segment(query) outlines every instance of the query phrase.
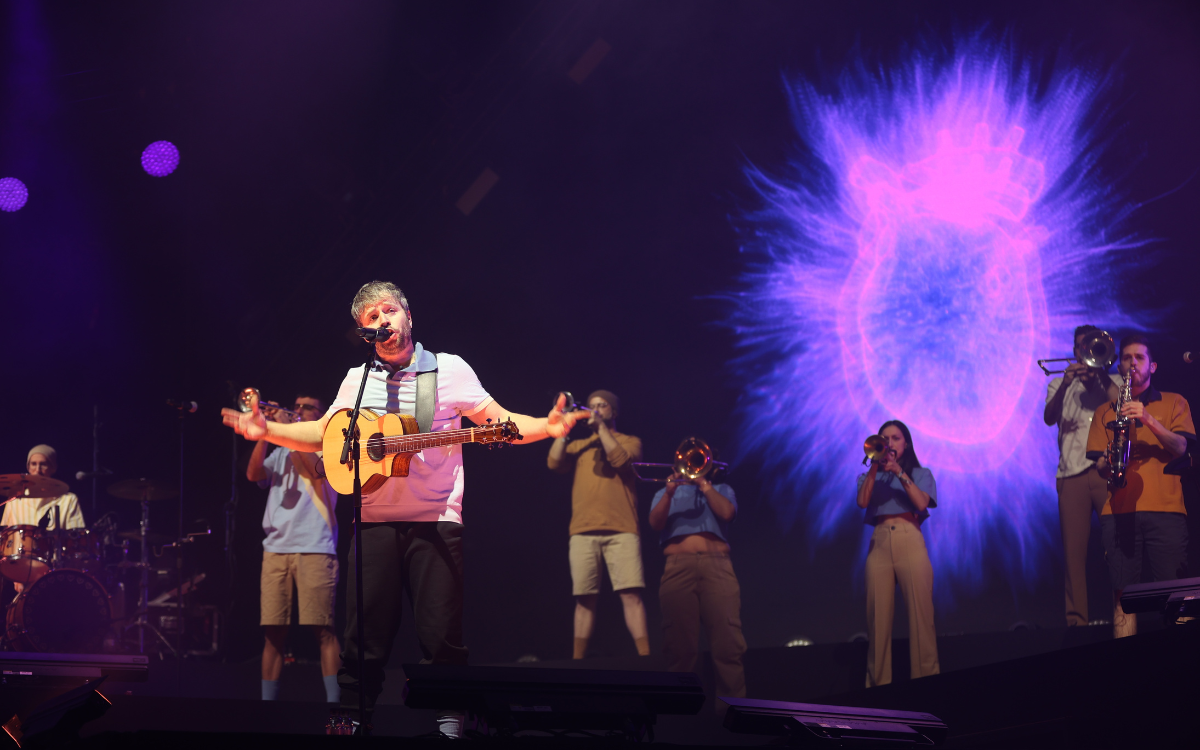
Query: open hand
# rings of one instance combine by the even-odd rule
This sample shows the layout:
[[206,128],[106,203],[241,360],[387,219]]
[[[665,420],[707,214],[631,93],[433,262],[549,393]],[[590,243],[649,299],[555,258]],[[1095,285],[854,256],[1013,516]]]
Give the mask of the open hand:
[[591,411],[587,409],[580,409],[567,412],[567,400],[565,394],[560,393],[547,418],[547,434],[554,438],[565,437],[579,420],[592,415]]
[[222,409],[222,420],[224,424],[234,429],[236,433],[243,436],[247,439],[256,441],[264,439],[267,434],[267,421],[260,409],[258,403],[254,400],[252,410],[248,412],[242,412],[228,408]]

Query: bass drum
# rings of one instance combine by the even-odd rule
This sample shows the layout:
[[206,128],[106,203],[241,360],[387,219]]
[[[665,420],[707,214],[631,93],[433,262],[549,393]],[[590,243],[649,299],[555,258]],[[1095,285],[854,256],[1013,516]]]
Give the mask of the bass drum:
[[101,652],[105,635],[112,621],[110,597],[98,581],[82,571],[62,569],[47,573],[23,591],[11,605],[7,614],[7,642],[18,651],[85,654]]

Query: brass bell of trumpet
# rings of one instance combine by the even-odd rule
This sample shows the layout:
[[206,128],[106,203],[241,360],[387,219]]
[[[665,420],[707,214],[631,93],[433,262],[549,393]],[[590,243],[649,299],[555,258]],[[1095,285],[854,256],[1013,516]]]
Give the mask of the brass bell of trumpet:
[[646,477],[639,472],[639,468],[670,468],[673,474],[677,473],[690,482],[714,472],[728,469],[728,463],[714,460],[712,451],[706,442],[696,437],[688,437],[676,448],[673,464],[663,463],[635,462],[631,464],[635,474],[641,482],[664,483],[670,480],[670,476],[660,478]]
[[294,411],[286,409],[275,403],[262,400],[259,390],[253,387],[247,387],[240,392],[237,399],[237,407],[240,412],[249,412],[253,410],[254,403],[258,402],[261,409],[266,409],[281,412],[290,415],[293,420],[297,422],[302,421],[301,416]]
[[[1078,361],[1091,368],[1108,370],[1116,361],[1118,356],[1113,337],[1105,331],[1091,331],[1083,336],[1079,346],[1079,354]],[[1053,362],[1076,362],[1076,356],[1067,358],[1045,359],[1036,360],[1038,365],[1046,375],[1056,374],[1065,372],[1065,368],[1060,370],[1052,370],[1046,367],[1046,363]]]
[[868,436],[864,441],[864,450],[865,456],[863,460],[864,466],[870,462],[883,462],[889,450],[886,439],[877,434]]

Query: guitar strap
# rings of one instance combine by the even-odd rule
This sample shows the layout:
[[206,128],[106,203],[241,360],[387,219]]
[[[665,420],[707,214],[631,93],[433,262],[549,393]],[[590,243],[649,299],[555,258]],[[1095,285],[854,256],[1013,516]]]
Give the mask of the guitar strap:
[[416,398],[415,417],[418,424],[419,432],[426,433],[431,431],[435,408],[435,401],[437,389],[437,369],[430,371],[417,373],[416,382]]

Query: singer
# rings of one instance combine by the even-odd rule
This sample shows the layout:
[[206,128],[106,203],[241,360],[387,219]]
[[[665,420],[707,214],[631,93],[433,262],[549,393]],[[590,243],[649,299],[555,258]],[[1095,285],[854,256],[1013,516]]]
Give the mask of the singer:
[[[400,625],[402,592],[408,589],[424,663],[465,665],[469,654],[462,637],[463,593],[463,505],[465,472],[460,444],[426,449],[412,459],[409,477],[392,477],[377,490],[363,495],[362,526],[365,644],[357,643],[356,588],[348,585],[346,628],[339,681],[342,707],[357,717],[359,691],[365,691],[368,716],[359,717],[363,733],[369,731],[370,714],[381,691],[395,635]],[[431,352],[412,339],[413,318],[404,293],[391,282],[374,281],[363,286],[352,301],[351,314],[359,327],[393,329],[390,338],[375,344],[376,359],[372,364],[361,407],[379,412],[415,413],[422,381],[433,389],[433,431],[459,428],[463,416],[478,424],[510,418],[518,425],[524,444],[566,434],[578,419],[590,416],[587,410],[564,413],[565,398],[561,397],[545,419],[510,413],[486,392],[471,367],[458,355]],[[301,452],[319,451],[324,431],[333,412],[353,406],[364,370],[358,367],[349,370],[328,413],[316,421],[287,424],[266,421],[258,409],[245,413],[225,408],[222,413],[224,423],[251,440],[266,440]],[[443,710],[438,717],[439,731],[450,738],[462,735],[463,713]],[[351,582],[355,576],[353,547],[349,555]]]

